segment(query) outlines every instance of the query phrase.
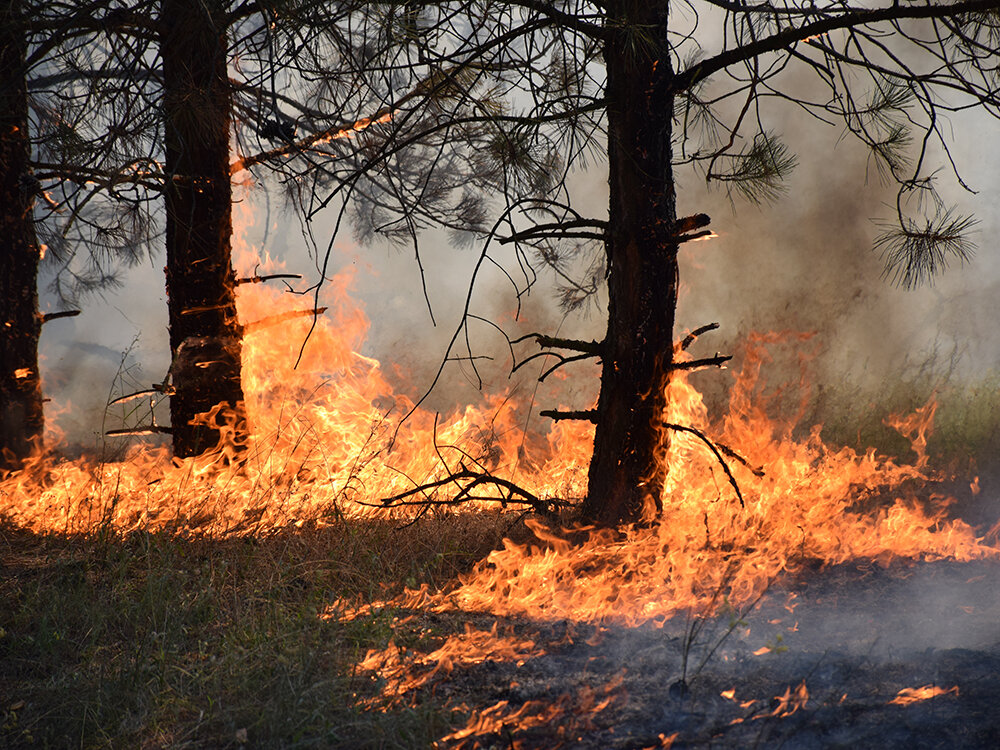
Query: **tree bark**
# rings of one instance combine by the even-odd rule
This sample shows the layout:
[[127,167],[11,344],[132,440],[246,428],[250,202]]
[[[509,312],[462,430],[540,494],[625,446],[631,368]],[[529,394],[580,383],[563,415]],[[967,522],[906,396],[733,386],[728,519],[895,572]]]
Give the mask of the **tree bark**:
[[666,474],[663,454],[667,433],[661,428],[666,404],[664,390],[673,357],[673,328],[678,289],[678,247],[675,236],[676,204],[671,158],[673,94],[671,86],[673,76],[667,42],[667,2],[652,0],[626,0],[615,4],[610,28],[615,32],[606,44],[610,202],[607,248],[609,309],[607,334],[604,345],[593,458],[590,466],[588,496],[583,508],[584,517],[603,526],[640,521],[646,509],[657,508]]
[[32,207],[34,191],[29,164],[28,109],[24,65],[26,49],[23,9],[19,0],[4,0],[0,5],[0,472],[17,469],[32,452],[41,449],[44,429],[43,401],[38,361],[38,348],[41,326],[38,304],[37,275],[41,254],[35,231]]
[[[245,443],[247,430],[241,382],[241,353],[242,329],[238,322],[235,301],[235,276],[231,260],[231,186],[229,168],[231,93],[227,71],[226,3],[221,0],[161,0],[162,57],[164,88],[164,129],[167,182],[165,189],[167,261],[166,280],[168,298],[173,391],[170,406],[174,453],[183,458],[214,449],[231,424],[237,447]],[[195,416],[209,412],[221,406],[211,423],[195,423]]]

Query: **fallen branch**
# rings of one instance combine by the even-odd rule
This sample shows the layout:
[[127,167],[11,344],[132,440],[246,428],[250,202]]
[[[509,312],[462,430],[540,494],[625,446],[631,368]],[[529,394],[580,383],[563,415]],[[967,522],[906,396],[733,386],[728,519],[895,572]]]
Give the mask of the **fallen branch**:
[[[551,506],[560,504],[554,501],[544,501],[529,491],[508,480],[486,473],[469,470],[463,466],[460,470],[440,479],[418,485],[411,489],[383,499],[379,504],[360,502],[373,507],[396,507],[426,505],[455,505],[474,500],[498,502],[504,507],[509,503],[515,503],[532,506],[540,514],[551,515],[552,511]],[[454,484],[460,488],[456,495],[447,499],[433,499],[427,493],[450,484]],[[504,497],[471,494],[476,488],[490,486],[506,490],[508,494]],[[408,500],[418,495],[420,499]],[[467,484],[462,484],[462,480],[469,480]]]

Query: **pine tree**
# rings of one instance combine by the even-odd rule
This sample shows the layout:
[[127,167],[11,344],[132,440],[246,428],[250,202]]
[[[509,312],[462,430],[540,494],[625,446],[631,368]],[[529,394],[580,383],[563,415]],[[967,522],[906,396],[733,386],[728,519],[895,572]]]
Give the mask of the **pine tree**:
[[[574,342],[538,336],[540,343],[569,350],[568,361],[597,356],[602,361],[600,398],[594,411],[548,412],[554,418],[584,418],[597,424],[584,517],[602,524],[630,523],[655,512],[665,479],[666,383],[679,365],[673,356],[679,246],[707,232],[707,215],[678,216],[678,175],[691,170],[735,197],[780,201],[783,180],[797,164],[775,129],[772,105],[782,101],[827,122],[835,119],[869,148],[879,171],[899,186],[896,225],[878,240],[890,275],[905,284],[917,283],[949,261],[969,257],[972,219],[949,212],[938,199],[933,178],[932,143],[950,160],[944,114],[974,107],[998,116],[999,1],[849,3],[628,0],[484,0],[470,3],[288,4],[303,15],[326,13],[322,46],[294,48],[285,62],[316,82],[311,105],[365,127],[308,132],[277,151],[292,156],[284,170],[294,180],[308,217],[327,204],[352,215],[360,238],[379,235],[412,244],[419,260],[420,230],[433,225],[482,241],[481,265],[490,260],[494,244],[513,244],[529,287],[541,265],[564,275],[563,300],[572,308],[605,281],[608,295],[608,330],[601,342]],[[606,216],[586,217],[575,210],[566,182],[569,171],[598,156],[606,160],[611,202]],[[596,250],[596,257],[581,280],[566,277],[567,257]],[[806,94],[792,70],[813,76]],[[910,212],[921,203],[932,210],[919,221]]]

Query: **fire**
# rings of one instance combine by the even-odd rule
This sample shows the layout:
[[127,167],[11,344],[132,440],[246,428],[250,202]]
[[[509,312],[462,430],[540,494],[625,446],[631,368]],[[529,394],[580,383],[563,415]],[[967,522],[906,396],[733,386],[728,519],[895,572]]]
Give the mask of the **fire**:
[[937,697],[950,694],[959,695],[959,689],[957,685],[947,689],[931,684],[922,687],[916,688],[905,688],[899,691],[896,697],[889,701],[889,704],[905,706],[924,701]]
[[[460,464],[516,482],[543,497],[580,497],[583,493],[590,427],[563,423],[545,432],[525,433],[522,425],[526,415],[505,392],[484,397],[481,403],[444,415],[413,409],[412,397],[397,392],[380,362],[361,353],[370,321],[350,296],[354,270],[347,270],[329,280],[319,304],[329,308],[314,321],[311,314],[282,317],[303,308],[302,298],[263,284],[241,284],[237,290],[239,315],[247,330],[242,351],[246,409],[256,432],[241,462],[225,461],[232,448],[223,444],[216,453],[173,462],[166,447],[132,446],[122,462],[96,464],[85,461],[52,463],[39,455],[25,470],[0,481],[0,507],[11,522],[39,532],[84,533],[102,526],[124,531],[168,527],[213,535],[249,535],[288,525],[323,524],[333,519],[390,514],[380,500],[449,475]],[[283,270],[245,244],[246,217],[235,216],[238,277]],[[477,489],[478,507],[497,507],[508,499],[501,489],[487,485]],[[431,500],[444,498],[451,485],[426,494]],[[281,335],[267,325],[279,320]]]
[[450,674],[456,666],[467,666],[488,661],[509,661],[521,663],[528,658],[543,655],[546,651],[536,646],[535,640],[516,637],[511,634],[499,635],[496,622],[490,630],[478,630],[467,624],[464,634],[450,638],[439,648],[427,654],[422,654],[402,649],[391,642],[385,650],[370,650],[357,667],[387,682],[382,695],[397,698],[440,677]]
[[[553,701],[527,700],[518,709],[511,709],[509,700],[503,700],[472,715],[466,725],[439,739],[436,747],[446,746],[460,748],[478,748],[484,746],[475,739],[494,734],[501,734],[508,728],[522,731],[550,725],[559,721],[559,735],[574,740],[574,734],[594,729],[593,718],[609,707],[623,701],[625,697],[620,690],[623,675],[619,675],[599,690],[584,685],[575,695],[564,693]],[[669,737],[660,734],[661,748],[669,748],[677,735]],[[515,742],[510,747],[528,747]]]
[[[878,455],[825,445],[816,426],[804,433],[793,421],[770,418],[761,373],[769,347],[781,342],[782,334],[751,336],[736,372],[727,415],[714,418],[682,370],[668,384],[666,424],[687,426],[698,433],[665,429],[660,446],[670,471],[658,504],[651,502],[644,524],[621,530],[575,529],[572,538],[535,518],[525,521],[536,538],[523,544],[508,540],[447,591],[406,591],[394,604],[411,609],[472,612],[595,625],[594,644],[606,624],[661,626],[680,613],[707,618],[725,605],[738,608],[758,600],[776,578],[813,562],[829,565],[855,560],[996,558],[1000,551],[986,541],[999,535],[1000,523],[983,539],[965,522],[948,518],[946,500],[924,505],[905,493],[905,484],[930,478],[926,448],[936,404],[889,422],[912,442],[918,460],[909,466]],[[238,287],[239,316],[247,329],[243,350],[245,408],[255,432],[241,461],[225,461],[233,446],[223,444],[215,454],[174,462],[164,447],[134,446],[120,463],[52,462],[39,455],[27,468],[0,481],[0,507],[11,522],[35,531],[58,533],[167,528],[210,535],[252,535],[287,526],[393,513],[380,500],[424,486],[429,488],[417,500],[445,500],[457,490],[445,480],[463,466],[513,481],[540,498],[580,498],[584,492],[593,428],[581,422],[556,421],[546,432],[524,432],[525,413],[507,393],[498,393],[445,416],[414,408],[413,397],[396,389],[381,362],[362,353],[369,320],[351,298],[353,270],[329,278],[317,311],[302,310],[302,299],[261,283]],[[365,656],[358,668],[386,686],[381,697],[396,701],[461,667],[491,660],[520,662],[545,652],[539,641],[494,627],[467,629],[424,653],[390,644]],[[547,704],[498,702],[441,740],[459,742],[496,732],[512,722],[523,729],[570,715],[592,716],[615,701],[615,687],[605,691],[571,696]],[[778,696],[771,716],[787,717],[806,707],[809,695],[804,682]],[[903,690],[890,702],[902,705],[959,690],[928,687]],[[494,507],[509,500],[502,486],[484,486],[471,506]],[[378,605],[335,604],[324,617],[358,617]],[[260,255],[247,249],[239,270],[245,275],[257,272]],[[280,264],[264,258],[260,272],[281,272]],[[262,335],[269,323],[281,321],[281,335]],[[784,607],[795,611],[794,593]]]
[[787,687],[783,694],[775,697],[777,704],[771,713],[770,716],[781,718],[789,716],[806,707],[809,696],[808,690],[804,680],[793,692],[791,686]]
[[[594,530],[585,544],[572,544],[537,521],[529,522],[539,541],[521,546],[510,541],[484,561],[451,596],[460,608],[552,620],[562,618],[590,622],[609,620],[624,624],[663,623],[681,611],[704,612],[720,600],[720,590],[734,606],[755,600],[781,572],[795,571],[802,560],[820,560],[829,565],[860,558],[887,562],[893,558],[969,560],[997,556],[997,549],[983,543],[967,523],[946,519],[946,503],[930,508],[897,494],[906,480],[926,478],[926,437],[935,406],[929,404],[913,416],[893,422],[912,438],[920,459],[913,467],[868,453],[826,447],[815,427],[803,441],[792,438],[793,425],[769,420],[764,412],[766,401],[758,391],[764,349],[752,341],[732,394],[729,414],[713,425],[700,396],[682,376],[671,382],[669,422],[694,426],[726,446],[738,446],[746,465],[733,460],[731,469],[743,491],[744,505],[739,502],[717,462],[701,441],[686,433],[671,434],[667,457],[672,470],[661,500],[663,512],[651,525],[615,533]],[[877,493],[887,499],[877,511],[860,510],[856,503]],[[765,467],[760,477],[752,468]]]

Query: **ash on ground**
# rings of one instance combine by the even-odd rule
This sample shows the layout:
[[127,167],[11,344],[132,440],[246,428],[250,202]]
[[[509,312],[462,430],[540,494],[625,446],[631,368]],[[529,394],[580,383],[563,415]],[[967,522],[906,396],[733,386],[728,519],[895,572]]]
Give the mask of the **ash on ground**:
[[802,570],[775,585],[749,612],[729,611],[707,620],[678,616],[661,627],[598,626],[567,622],[545,623],[471,613],[419,614],[420,620],[445,631],[464,621],[534,640],[543,653],[517,663],[491,659],[442,671],[407,699],[455,707],[456,730],[438,743],[441,748],[786,748],[806,750],[813,748],[1000,748],[1000,562],[896,561],[886,566],[870,563]]

